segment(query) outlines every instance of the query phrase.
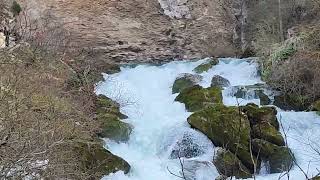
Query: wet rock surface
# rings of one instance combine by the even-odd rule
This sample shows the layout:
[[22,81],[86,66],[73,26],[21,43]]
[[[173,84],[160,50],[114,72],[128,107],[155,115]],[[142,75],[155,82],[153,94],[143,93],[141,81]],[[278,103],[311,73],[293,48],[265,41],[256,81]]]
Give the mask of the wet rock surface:
[[179,77],[177,77],[173,85],[172,89],[172,93],[179,93],[183,90],[191,87],[195,85],[196,85],[201,82],[202,78],[202,76],[198,75],[188,74],[190,73],[183,73],[185,74],[180,74]]
[[211,87],[219,87],[221,88],[230,86],[230,84],[229,80],[226,79],[221,76],[217,75],[213,76],[213,77],[211,81]]
[[191,112],[193,112],[209,106],[211,106],[218,103],[218,104],[222,103],[222,96],[221,89],[218,87],[202,88],[201,86],[197,85],[192,87],[191,87],[184,90],[177,96],[175,100],[179,102],[184,103],[187,110]]

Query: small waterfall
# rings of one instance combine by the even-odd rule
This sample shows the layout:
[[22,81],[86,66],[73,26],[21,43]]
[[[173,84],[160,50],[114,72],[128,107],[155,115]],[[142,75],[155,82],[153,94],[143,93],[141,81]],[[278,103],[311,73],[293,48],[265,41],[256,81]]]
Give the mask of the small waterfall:
[[[125,121],[133,125],[134,129],[127,143],[118,143],[106,140],[106,149],[128,161],[132,168],[128,176],[119,171],[103,178],[107,180],[178,180],[183,175],[181,171],[181,162],[183,162],[185,170],[184,174],[188,180],[214,180],[219,174],[212,163],[216,149],[209,139],[199,132],[192,129],[186,121],[190,113],[185,110],[184,104],[173,101],[178,94],[172,94],[171,90],[174,80],[182,73],[193,73],[193,68],[207,60],[203,60],[195,62],[190,61],[172,62],[161,66],[141,65],[134,67],[123,67],[120,73],[105,76],[106,81],[99,84],[96,89],[97,94],[104,94],[122,104],[121,111],[130,117]],[[320,167],[320,158],[307,143],[312,142],[316,144],[320,141],[320,119],[314,112],[284,112],[279,109],[278,117],[283,125],[282,133],[286,133],[289,146],[295,155],[300,167],[307,169],[310,175],[318,173],[316,167]],[[223,90],[223,102],[227,105],[234,105],[252,103],[260,104],[260,100],[255,96],[248,96],[242,100],[234,97],[235,87],[253,85],[258,83],[263,84],[257,72],[257,64],[253,61],[227,58],[220,59],[220,63],[208,71],[201,74],[203,79],[200,85],[209,88],[213,75],[219,75],[229,80],[231,85]],[[270,174],[261,172],[256,178],[260,180],[278,179],[281,174]],[[290,172],[292,180],[300,180],[305,178],[298,168],[294,167]]]

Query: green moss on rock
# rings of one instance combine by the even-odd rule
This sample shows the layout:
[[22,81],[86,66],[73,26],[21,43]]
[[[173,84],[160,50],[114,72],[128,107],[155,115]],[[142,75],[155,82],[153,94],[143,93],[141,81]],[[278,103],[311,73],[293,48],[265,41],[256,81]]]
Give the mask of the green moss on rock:
[[126,119],[127,117],[127,116],[121,113],[120,110],[120,105],[116,102],[109,98],[103,95],[99,95],[97,98],[96,103],[96,111],[98,115],[107,114],[112,114],[119,117],[121,119]]
[[98,117],[98,119],[102,124],[101,128],[103,129],[98,133],[99,136],[104,138],[108,138],[115,141],[119,142],[123,142],[129,140],[130,135],[132,131],[132,126],[129,124],[121,121],[117,116],[111,115],[107,116],[106,115]]
[[242,106],[241,109],[247,115],[251,125],[261,124],[265,123],[270,124],[276,128],[276,130],[279,130],[279,123],[276,116],[277,112],[277,110],[273,107],[260,107],[255,104],[250,103],[245,106]]
[[193,71],[200,74],[201,73],[205,72],[212,68],[214,66],[218,64],[219,62],[219,60],[217,59],[213,59],[208,62],[203,63],[196,67]]
[[115,141],[120,142],[127,141],[132,131],[132,126],[129,124],[121,121],[121,119],[123,119],[127,118],[127,116],[121,113],[119,104],[115,102],[109,98],[103,95],[98,95],[96,103],[96,107],[97,119],[101,126],[100,127],[101,130],[98,133],[99,136],[104,138],[108,138]]
[[73,150],[78,154],[79,160],[79,167],[87,170],[85,171],[87,172],[91,172],[91,174],[95,174],[95,176],[101,177],[108,174],[117,172],[118,171],[124,171],[124,173],[128,173],[130,169],[130,166],[126,161],[119,157],[114,155],[110,152],[103,148],[102,144],[97,144],[81,142],[78,142],[73,145]]
[[211,106],[215,104],[219,104],[222,103],[222,94],[221,89],[217,87],[203,88],[201,86],[197,85],[190,88],[188,88],[184,90],[177,96],[175,100],[177,101],[185,104],[187,110],[192,112],[200,110],[206,107]]
[[254,152],[258,154],[259,152],[259,156],[263,159],[269,162],[270,168],[270,172],[273,173],[278,173],[290,170],[292,168],[294,160],[294,156],[290,149],[286,147],[282,146],[278,146],[267,141],[259,139],[255,139],[253,140],[252,141],[252,148]]
[[202,76],[198,75],[189,74],[187,73],[183,73],[185,74],[181,74],[175,81],[172,88],[172,93],[178,93],[185,89],[189,88],[197,84],[202,80]]
[[273,126],[269,124],[263,123],[265,124],[258,124],[253,126],[252,129],[252,134],[253,138],[257,138],[262,139],[280,146],[284,146],[285,144],[284,140],[280,132]]
[[214,164],[217,169],[219,172],[221,174],[228,177],[244,178],[248,178],[252,177],[250,170],[247,169],[238,158],[236,155],[229,151],[224,149],[218,149],[217,154],[214,160]]
[[254,166],[251,157],[249,148],[250,136],[250,125],[248,120],[246,116],[240,112],[237,107],[227,107],[221,104],[216,104],[215,106],[204,109],[200,111],[194,112],[188,119],[188,123],[194,128],[200,131],[206,135],[217,146],[223,147],[229,150],[234,153],[236,153],[238,157],[247,168],[253,171]]

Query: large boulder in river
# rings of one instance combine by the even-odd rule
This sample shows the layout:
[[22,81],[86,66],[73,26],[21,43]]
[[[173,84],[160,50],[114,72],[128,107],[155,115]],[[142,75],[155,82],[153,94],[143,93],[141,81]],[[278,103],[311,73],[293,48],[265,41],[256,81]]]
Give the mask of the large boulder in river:
[[213,162],[219,173],[227,177],[245,178],[249,178],[252,177],[250,170],[247,169],[242,163],[236,155],[235,155],[231,152],[225,149],[219,148]]
[[200,74],[201,73],[206,72],[214,66],[218,64],[219,62],[219,60],[217,59],[212,59],[208,62],[206,62],[201,64],[196,67],[193,71]]
[[[223,147],[232,152],[236,154],[243,164],[252,172],[254,168],[254,162],[253,164],[249,148],[250,144],[250,125],[249,121],[245,115],[239,111],[238,107],[227,107],[221,104],[216,104],[215,106],[209,107],[197,112],[193,113],[188,119],[188,123],[194,128],[200,131],[206,135],[216,146]],[[253,157],[255,162],[257,160]]]
[[294,156],[290,149],[288,147],[282,146],[278,146],[267,141],[266,141],[259,139],[253,139],[252,142],[252,149],[254,153],[259,154],[260,157],[264,160],[269,162],[270,169],[270,173],[278,173],[282,172],[289,171],[293,165],[294,161]]
[[262,139],[280,146],[284,146],[285,144],[284,138],[283,138],[281,133],[273,126],[269,124],[264,123],[262,124],[258,124],[253,126],[252,129],[252,136],[253,138],[257,138]]
[[79,167],[88,170],[85,172],[90,172],[95,174],[95,176],[102,177],[111,173],[114,173],[118,171],[124,171],[124,173],[128,173],[130,169],[130,166],[126,161],[119,157],[113,154],[107,150],[103,148],[104,147],[100,144],[96,144],[88,142],[89,143],[82,142],[78,142],[72,145],[73,150],[77,155],[79,159]]
[[278,131],[279,129],[279,123],[277,119],[277,110],[273,107],[259,107],[258,105],[251,103],[250,103],[245,106],[241,106],[241,111],[245,113],[247,115],[250,122],[252,126],[254,125],[261,124],[265,123],[270,124],[276,128]]
[[263,139],[270,142],[278,145],[281,146],[285,145],[285,143],[281,133],[277,130],[279,130],[279,123],[276,116],[277,112],[275,108],[273,107],[260,107],[254,104],[249,103],[245,106],[240,107],[241,111],[245,113],[247,116],[250,122],[252,130],[251,129],[251,134],[253,138],[256,138]]
[[179,77],[177,77],[173,85],[172,89],[172,93],[178,93],[185,89],[193,86],[196,85],[201,82],[202,78],[202,76],[198,75],[191,74],[187,73],[182,73],[184,74],[180,74]]
[[226,79],[219,75],[215,75],[215,77],[214,75],[211,81],[211,87],[219,87],[221,88],[230,86],[230,84],[229,80]]
[[186,109],[189,111],[193,112],[212,105],[222,103],[222,93],[220,88],[219,87],[215,87],[203,88],[201,86],[197,85],[192,87],[191,87],[184,90],[177,96],[175,100],[185,104]]

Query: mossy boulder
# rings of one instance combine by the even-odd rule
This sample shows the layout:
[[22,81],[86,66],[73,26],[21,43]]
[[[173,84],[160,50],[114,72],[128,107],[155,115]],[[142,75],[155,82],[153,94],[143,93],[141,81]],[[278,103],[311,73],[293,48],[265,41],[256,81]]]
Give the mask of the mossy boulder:
[[311,180],[320,180],[320,176],[314,176],[316,177],[312,177]]
[[95,106],[96,104],[96,113],[101,115],[102,114],[112,114],[119,117],[121,119],[126,119],[127,117],[127,116],[121,113],[120,110],[120,105],[116,102],[109,98],[104,95],[98,95],[96,99]]
[[290,149],[288,147],[282,146],[278,146],[267,141],[259,139],[253,139],[252,142],[252,148],[254,153],[259,154],[260,157],[264,160],[269,162],[270,169],[270,173],[278,173],[290,170],[292,168],[294,161],[294,156]]
[[216,75],[212,77],[211,83],[211,87],[219,87],[221,88],[230,86],[230,84],[229,80],[226,79],[219,75]]
[[219,62],[219,60],[217,59],[213,59],[208,62],[203,63],[196,67],[193,71],[200,74],[201,73],[206,72],[214,66],[218,64]]
[[245,115],[239,111],[238,107],[227,107],[221,104],[216,104],[215,106],[209,107],[197,112],[193,113],[188,119],[188,123],[194,128],[200,131],[208,137],[216,146],[223,147],[232,152],[236,154],[241,161],[249,170],[253,171],[254,165],[252,161],[249,148],[250,136],[250,125],[249,121]]
[[217,153],[215,157],[213,162],[219,173],[227,177],[245,178],[249,178],[253,176],[251,174],[250,172],[242,163],[236,155],[229,151],[221,148],[217,150]]
[[177,96],[175,100],[179,102],[184,103],[187,110],[191,112],[197,111],[209,106],[211,106],[215,104],[221,104],[222,102],[222,93],[220,88],[219,87],[215,87],[203,88],[199,85],[195,85],[195,86],[185,89]]
[[79,167],[87,170],[86,171],[86,172],[90,172],[92,175],[95,174],[95,176],[102,177],[111,173],[114,173],[118,171],[124,171],[124,173],[128,173],[130,169],[130,165],[124,160],[118,156],[114,155],[103,147],[102,144],[93,143],[87,142],[88,143],[82,142],[78,142],[72,145],[73,149],[73,150],[77,155],[79,159]]
[[277,119],[277,110],[273,107],[259,107],[258,105],[251,103],[250,103],[245,106],[243,106],[241,107],[241,111],[245,113],[247,115],[251,125],[263,124],[265,123],[270,124],[276,128],[276,130],[279,130],[279,123]]
[[98,132],[98,135],[103,138],[108,138],[115,141],[119,142],[123,142],[128,140],[130,135],[132,131],[132,126],[129,124],[121,121],[121,119],[123,119],[127,118],[127,116],[121,113],[119,104],[115,102],[109,98],[103,95],[98,95],[96,103],[96,107],[97,119],[100,124],[100,132]]
[[283,138],[281,133],[273,126],[269,124],[264,123],[262,124],[258,124],[253,126],[252,129],[252,136],[253,138],[257,138],[262,139],[280,146],[284,146],[285,144],[284,138]]
[[187,88],[191,87],[201,82],[202,78],[202,76],[198,75],[188,74],[190,73],[186,73],[179,75],[179,76],[175,81],[172,88],[172,93],[179,93],[183,90]]
[[98,134],[100,137],[104,138],[108,138],[115,141],[119,142],[123,142],[128,141],[133,128],[132,127],[130,124],[123,122],[116,116],[114,115],[102,115],[104,116],[99,116],[98,119],[101,123],[101,130]]

